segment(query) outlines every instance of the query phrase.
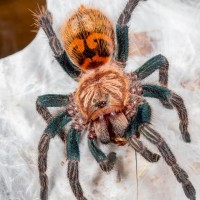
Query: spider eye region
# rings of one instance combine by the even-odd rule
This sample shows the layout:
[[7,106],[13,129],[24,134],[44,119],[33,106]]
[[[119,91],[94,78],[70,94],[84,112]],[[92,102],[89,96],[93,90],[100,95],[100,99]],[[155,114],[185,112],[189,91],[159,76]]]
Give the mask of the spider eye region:
[[104,14],[100,11],[96,9],[91,9],[84,7],[80,8],[71,17],[62,27],[61,32],[64,47],[72,62],[76,65],[82,70],[85,71],[89,70],[94,69],[105,64],[109,62],[115,51],[114,32],[112,24]]
[[107,104],[107,102],[105,101],[100,101],[96,103],[95,104],[96,107],[101,108],[105,107]]

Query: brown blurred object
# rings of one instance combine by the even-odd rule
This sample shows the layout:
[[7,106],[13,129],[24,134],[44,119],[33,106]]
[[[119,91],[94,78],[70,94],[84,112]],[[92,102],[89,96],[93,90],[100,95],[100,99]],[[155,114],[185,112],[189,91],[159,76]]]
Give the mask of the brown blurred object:
[[195,78],[192,80],[185,80],[181,82],[181,86],[184,88],[188,89],[192,91],[199,90],[200,86],[200,74],[197,74]]
[[148,54],[152,52],[156,42],[155,41],[154,39],[149,36],[147,32],[136,32],[138,33],[130,34],[129,35],[130,39],[129,46],[129,56],[143,56]]
[[12,54],[24,48],[25,47],[32,41],[36,34],[35,32],[30,32],[35,28],[31,25],[34,23],[32,15],[29,9],[35,11],[33,10],[37,10],[37,4],[40,5],[46,5],[46,4],[45,0],[30,1],[24,0],[1,0],[0,3],[0,58],[2,58]]
[[200,174],[200,162],[194,162],[193,165],[194,169],[195,168],[194,172],[197,174]]

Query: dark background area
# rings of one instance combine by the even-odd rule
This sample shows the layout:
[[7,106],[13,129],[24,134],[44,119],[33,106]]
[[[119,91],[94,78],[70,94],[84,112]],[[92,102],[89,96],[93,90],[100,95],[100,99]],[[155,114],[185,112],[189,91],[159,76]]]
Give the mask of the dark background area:
[[29,9],[34,11],[37,10],[38,5],[40,6],[46,4],[45,0],[39,0],[35,1],[33,0],[29,1],[25,0],[0,0],[0,58],[2,58],[12,54],[24,48],[25,47],[32,41],[36,34],[36,32],[31,32],[36,29],[33,27],[35,26],[31,26],[34,22],[32,15]]

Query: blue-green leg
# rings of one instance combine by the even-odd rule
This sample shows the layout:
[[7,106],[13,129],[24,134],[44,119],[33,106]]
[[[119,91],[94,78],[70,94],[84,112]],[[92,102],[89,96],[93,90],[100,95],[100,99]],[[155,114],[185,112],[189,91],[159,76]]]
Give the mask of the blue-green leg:
[[90,151],[97,162],[100,166],[103,171],[108,172],[112,170],[116,162],[116,153],[114,152],[109,153],[107,157],[98,147],[95,139],[90,139],[89,137],[88,142],[88,144]]
[[40,199],[43,200],[47,200],[48,198],[48,178],[46,174],[47,166],[47,155],[49,147],[50,139],[60,132],[63,127],[72,119],[70,117],[66,111],[60,113],[49,121],[48,125],[43,134],[40,140],[38,147],[38,151],[39,153],[38,158],[38,162],[39,176],[41,188],[40,191]]
[[146,102],[142,103],[144,104],[139,105],[136,115],[132,117],[127,128],[125,132],[126,137],[131,147],[133,148],[144,157],[147,161],[152,162],[156,162],[158,161],[160,157],[159,155],[148,150],[148,148],[144,146],[140,140],[138,139],[137,138],[136,134],[137,134],[139,126],[144,123],[146,122],[150,122],[151,118],[151,109],[148,103]]
[[79,140],[81,133],[76,130],[71,128],[67,135],[67,149],[68,167],[67,174],[69,181],[71,187],[74,194],[78,200],[85,200],[87,199],[83,196],[83,192],[79,181],[79,176],[78,165],[80,160],[79,141]]
[[131,17],[133,11],[137,5],[139,1],[140,0],[129,0],[126,5],[119,18],[117,22],[116,29],[117,47],[116,60],[120,62],[125,65],[126,62],[128,58],[129,45],[128,32],[128,28],[127,24],[129,21]]
[[129,45],[128,30],[128,26],[126,25],[121,25],[117,24],[116,27],[116,32],[117,44],[117,48],[116,57],[115,59],[123,65],[125,66],[125,64],[128,58],[129,49]]
[[[48,124],[52,118],[52,116],[49,111],[48,108],[49,107],[60,107],[67,106],[68,102],[68,96],[66,95],[46,94],[48,95],[43,95],[38,97],[36,103],[36,108],[38,112]],[[60,132],[58,134],[59,136],[62,140],[63,142],[65,139],[65,135],[64,131],[60,130]]]
[[152,128],[149,123],[145,123],[140,126],[139,131],[142,134],[152,143],[156,145],[158,149],[168,165],[171,167],[174,174],[178,182],[182,184],[183,189],[188,199],[192,200],[196,200],[196,193],[195,189],[192,184],[189,180],[188,174],[179,166],[174,155],[173,154],[170,149],[166,142],[164,140],[159,133]]
[[48,125],[46,129],[45,128],[45,132],[51,135],[51,137],[55,137],[55,135],[59,133],[64,126],[69,122],[71,121],[71,117],[69,115],[66,111],[62,112],[61,112],[50,120]]
[[68,95],[64,95],[50,94],[46,94],[48,95],[43,95],[38,97],[36,103],[36,108],[38,112],[44,119],[48,123],[52,118],[52,116],[47,108],[50,107],[62,107],[67,106],[69,101],[68,100]]
[[126,139],[127,139],[132,136],[137,134],[139,126],[144,123],[146,122],[150,122],[151,120],[151,109],[149,105],[145,100],[140,106],[139,104],[137,111],[136,115],[135,115],[131,118],[127,127],[125,131],[125,133]]
[[168,82],[168,72],[169,64],[166,58],[162,55],[159,55],[155,56],[142,65],[140,68],[138,68],[135,72],[140,80],[144,79],[150,75],[155,71],[158,69],[159,71],[159,83],[163,86],[167,86]]
[[[151,128],[150,124],[151,116],[151,109],[149,105],[145,102],[144,104],[140,105],[139,110],[140,114],[139,116],[139,120],[136,120],[136,122],[139,122],[139,133],[143,134],[151,143],[155,144],[163,157],[168,165],[171,167],[174,174],[177,179],[182,185],[184,191],[187,197],[191,200],[195,200],[196,198],[196,193],[195,189],[192,184],[188,179],[188,175],[178,164],[175,157],[171,151],[167,144],[158,132]],[[136,147],[135,143],[134,144]]]
[[39,26],[43,29],[47,36],[49,40],[49,44],[53,52],[56,59],[64,70],[69,76],[73,78],[77,78],[80,74],[80,70],[71,62],[68,56],[62,47],[60,42],[57,37],[52,27],[52,18],[51,13],[47,10],[43,12],[41,12],[39,17],[38,20]]
[[[142,65],[142,66],[135,71],[135,72],[140,80],[144,79],[158,69],[159,71],[159,82],[162,86],[167,87],[168,81],[168,74],[169,64],[167,60],[167,58],[162,55],[158,55],[156,56],[155,56]],[[160,100],[164,107],[169,108],[167,109],[172,109],[172,106],[167,102],[160,99]]]
[[187,111],[182,98],[170,90],[166,88],[161,86],[155,85],[145,84],[147,85],[142,85],[143,91],[143,96],[146,97],[151,97],[156,98],[168,103],[174,107],[177,110],[179,118],[180,121],[179,126],[183,139],[185,142],[189,142],[191,141],[189,132],[188,131],[188,118]]

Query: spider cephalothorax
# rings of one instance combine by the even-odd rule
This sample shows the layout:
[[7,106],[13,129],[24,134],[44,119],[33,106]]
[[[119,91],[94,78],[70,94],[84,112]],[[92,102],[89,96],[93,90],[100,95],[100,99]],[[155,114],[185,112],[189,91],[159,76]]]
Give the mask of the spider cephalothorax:
[[[90,151],[100,166],[102,170],[107,172],[113,169],[116,161],[116,155],[113,151],[106,156],[98,146],[97,140],[105,144],[112,142],[118,144],[119,146],[128,144],[143,156],[148,162],[157,162],[160,156],[147,149],[142,143],[139,136],[145,136],[151,143],[155,144],[168,165],[170,166],[177,180],[181,183],[186,196],[191,200],[196,200],[196,192],[187,174],[178,164],[175,157],[161,135],[151,127],[151,109],[144,97],[150,97],[157,98],[166,108],[175,108],[178,113],[180,121],[180,131],[185,142],[190,142],[190,136],[188,132],[188,121],[187,112],[182,98],[167,88],[168,78],[168,61],[164,56],[158,55],[152,58],[136,70],[128,73],[124,71],[128,55],[128,28],[127,23],[129,22],[132,12],[140,0],[129,0],[125,8],[118,19],[116,27],[116,43],[112,24],[102,12],[96,9],[87,8],[82,6],[65,22],[61,29],[64,49],[55,34],[52,28],[52,19],[50,13],[46,10],[40,13],[38,17],[39,24],[43,29],[49,39],[49,42],[57,60],[66,72],[73,78],[79,81],[78,87],[74,93],[67,95],[57,95],[49,94],[38,97],[36,104],[38,111],[48,123],[39,143],[39,156],[38,161],[41,189],[40,196],[42,200],[47,200],[48,196],[48,179],[46,174],[47,166],[47,155],[50,139],[58,134],[62,140],[66,143],[68,166],[68,174],[69,182],[76,198],[79,200],[85,200],[79,180],[78,171],[78,164],[80,160],[79,147],[79,139],[82,133],[87,129],[88,139],[88,146]],[[159,69],[159,85],[148,84],[144,84],[140,81]],[[64,107],[63,111],[54,116],[50,114],[48,107]],[[69,131],[65,132],[64,126],[70,121],[72,121]]]
[[102,115],[109,114],[107,113],[122,111],[127,103],[130,95],[129,90],[129,83],[128,79],[123,71],[117,66],[111,66],[107,65],[109,66],[104,66],[97,69],[84,76],[80,81],[78,88],[76,92],[76,101],[81,112],[83,117],[88,120],[94,120]]

